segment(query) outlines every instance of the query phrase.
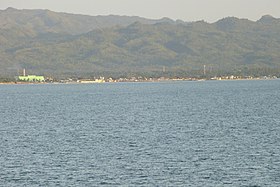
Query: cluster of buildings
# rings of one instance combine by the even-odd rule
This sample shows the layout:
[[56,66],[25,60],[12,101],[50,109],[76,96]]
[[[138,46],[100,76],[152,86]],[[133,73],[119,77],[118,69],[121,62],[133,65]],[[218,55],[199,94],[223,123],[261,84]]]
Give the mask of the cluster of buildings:
[[212,80],[242,80],[246,79],[244,80],[260,79],[277,79],[277,77],[275,76],[262,76],[258,77],[248,76],[236,76],[230,75],[232,76],[227,76],[213,77],[209,79]]
[[28,76],[18,76],[17,79],[18,81],[31,82],[44,82],[45,80],[44,76],[30,75],[26,75]]
[[169,81],[191,81],[212,80],[230,80],[251,79],[275,79],[278,77],[272,76],[257,77],[247,76],[232,76],[234,75],[228,76],[217,76],[209,78],[168,78],[164,77],[154,78],[150,78],[139,76],[140,77],[120,78],[115,79],[111,78],[106,78],[102,77],[90,79],[70,79],[70,78],[65,80],[55,81],[53,79],[49,78],[45,78],[44,76],[32,75],[26,75],[25,70],[24,68],[23,71],[23,75],[18,76],[16,77],[16,81],[21,82],[35,82],[39,83],[44,82],[48,82],[69,83],[94,83],[115,82],[148,82]]
[[45,82],[45,80],[44,76],[32,75],[26,75],[25,70],[24,68],[23,71],[23,75],[17,76],[16,79],[17,81],[28,82]]

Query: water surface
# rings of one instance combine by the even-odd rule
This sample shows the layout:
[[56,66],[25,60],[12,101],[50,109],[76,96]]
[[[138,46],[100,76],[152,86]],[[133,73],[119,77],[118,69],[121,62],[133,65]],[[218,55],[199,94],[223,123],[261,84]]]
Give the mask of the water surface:
[[0,85],[0,186],[214,186],[265,186],[276,187],[280,185],[280,80],[275,80],[258,81],[214,81],[192,82],[137,83],[57,85]]

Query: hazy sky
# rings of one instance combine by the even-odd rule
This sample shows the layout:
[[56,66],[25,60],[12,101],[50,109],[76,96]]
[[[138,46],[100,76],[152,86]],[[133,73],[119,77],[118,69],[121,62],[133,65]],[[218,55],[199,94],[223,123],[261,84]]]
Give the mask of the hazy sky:
[[168,17],[174,19],[174,20],[179,19],[186,21],[191,21],[204,20],[208,22],[213,22],[225,17],[232,16],[243,18],[247,18],[251,20],[258,20],[263,15],[269,14],[280,19],[280,0],[0,0],[0,9],[5,9],[8,7],[12,7],[20,9],[48,9],[53,11],[92,15],[110,15],[108,14],[121,15],[138,16],[156,19],[164,17]]

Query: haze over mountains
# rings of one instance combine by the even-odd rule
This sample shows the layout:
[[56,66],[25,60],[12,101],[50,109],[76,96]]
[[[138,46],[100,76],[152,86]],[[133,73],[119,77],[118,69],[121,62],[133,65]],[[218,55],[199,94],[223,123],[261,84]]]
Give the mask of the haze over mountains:
[[55,76],[64,75],[87,76],[93,74],[114,74],[134,72],[141,73],[161,72],[163,67],[169,72],[191,74],[200,73],[205,64],[208,71],[214,73],[257,73],[261,74],[270,73],[280,73],[280,20],[267,15],[255,22],[245,19],[240,19],[232,17],[224,18],[212,24],[201,21],[188,23],[180,20],[176,21],[166,18],[158,20],[152,20],[138,17],[118,16],[88,16],[53,12],[48,10],[20,10],[10,8],[0,11],[0,75],[7,76],[15,76],[21,68],[25,68],[31,73]]

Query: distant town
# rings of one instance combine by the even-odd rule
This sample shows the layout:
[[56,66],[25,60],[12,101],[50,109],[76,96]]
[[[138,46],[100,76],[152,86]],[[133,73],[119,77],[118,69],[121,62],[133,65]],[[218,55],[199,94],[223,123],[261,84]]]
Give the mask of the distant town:
[[215,80],[249,80],[268,79],[277,79],[277,77],[275,76],[268,76],[256,77],[248,76],[244,77],[236,76],[229,76],[217,77],[213,77],[209,79],[205,78],[194,78],[190,77],[180,78],[170,78],[166,77],[154,78],[143,77],[139,76],[141,77],[120,78],[117,79],[100,77],[95,79],[74,79],[70,78],[68,79],[60,80],[59,83],[82,83],[80,84],[87,83],[103,83],[108,82],[112,83],[123,82],[154,82],[173,81],[196,81]]
[[22,74],[22,75],[17,76],[13,79],[0,79],[0,83],[3,84],[40,84],[47,83],[70,84],[82,84],[99,83],[103,83],[110,82],[108,83],[127,82],[152,82],[175,81],[195,81],[218,80],[257,80],[276,79],[279,77],[275,76],[270,76],[272,75],[264,76],[236,76],[232,75],[228,76],[218,76],[208,77],[204,76],[196,77],[163,77],[165,76],[157,77],[134,76],[129,77],[125,77],[115,78],[109,77],[107,78],[102,76],[98,77],[88,78],[67,78],[59,79],[51,77],[47,77],[40,75],[27,75],[25,69],[23,69]]
[[58,80],[48,77],[33,75],[29,75],[25,76],[20,76],[14,81],[0,81],[1,84],[53,84],[51,83],[58,84],[84,84],[105,83],[109,83],[130,82],[155,82],[176,81],[192,81],[221,80],[219,81],[226,80],[262,80],[277,79],[277,77],[275,76],[268,76],[256,77],[248,76],[244,77],[238,76],[226,76],[207,78],[194,78],[190,77],[180,78],[175,78],[161,77],[157,78],[147,77],[132,77],[126,78],[128,77],[114,79],[110,78],[100,77],[92,79],[84,79],[70,78]]

